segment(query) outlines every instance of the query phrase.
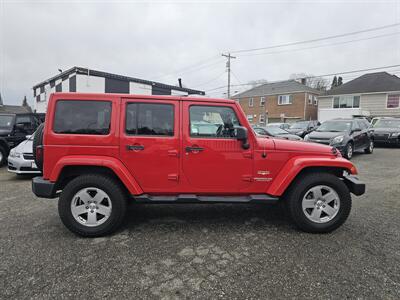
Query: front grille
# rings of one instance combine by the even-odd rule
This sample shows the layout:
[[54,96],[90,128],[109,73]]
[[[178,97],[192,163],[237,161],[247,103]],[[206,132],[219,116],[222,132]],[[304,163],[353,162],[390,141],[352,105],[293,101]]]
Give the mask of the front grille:
[[375,133],[374,135],[374,139],[378,141],[384,141],[388,139],[389,138],[389,134],[386,133],[380,134]]
[[34,160],[33,154],[31,153],[23,153],[23,156],[25,160]]
[[29,167],[20,167],[20,170],[23,171],[37,171],[38,169],[33,168]]
[[330,139],[309,139],[310,142],[319,143],[329,145],[330,143]]

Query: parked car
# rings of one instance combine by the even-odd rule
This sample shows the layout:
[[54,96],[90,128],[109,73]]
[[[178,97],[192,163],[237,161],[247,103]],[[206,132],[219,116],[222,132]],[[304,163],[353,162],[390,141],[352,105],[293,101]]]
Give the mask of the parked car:
[[284,130],[287,130],[290,126],[292,124],[288,123],[269,123],[265,126],[268,127],[278,127]]
[[319,122],[315,120],[311,121],[301,121],[293,123],[288,129],[285,129],[290,133],[295,134],[303,138],[309,133],[314,130],[319,126]]
[[258,134],[261,135],[274,137],[286,139],[290,140],[294,140],[298,141],[303,139],[302,138],[296,135],[290,133],[278,127],[272,126],[268,126],[264,127],[256,126],[257,127],[253,127],[254,131]]
[[400,118],[391,118],[385,117],[379,119],[371,129],[374,135],[374,139],[375,143],[380,144],[392,144],[400,146]]
[[[58,198],[58,209],[61,220],[68,229],[80,235],[93,237],[108,234],[114,231],[122,224],[129,200],[139,203],[277,203],[284,200],[290,217],[299,228],[308,232],[330,232],[342,225],[350,214],[351,206],[351,194],[360,195],[365,192],[365,185],[356,178],[357,170],[353,164],[340,156],[336,149],[329,146],[278,139],[257,137],[237,101],[232,100],[171,96],[112,94],[57,93],[51,95],[48,105],[48,120],[37,129],[34,137],[35,161],[38,167],[43,170],[43,175],[32,180],[32,191],[39,197]],[[209,125],[204,135],[197,125],[200,121],[217,124],[211,133]]]
[[304,140],[307,141],[330,145],[338,149],[342,154],[342,155],[348,159],[352,158],[354,152],[362,150],[366,153],[372,153],[374,148],[374,138],[372,132],[368,131],[369,125],[369,121],[362,119],[333,119],[335,120],[324,121],[316,130],[305,136]]
[[4,165],[11,149],[15,147],[23,141],[25,140],[27,135],[32,135],[37,128],[44,120],[45,114],[29,113],[24,113],[12,114],[6,113],[8,114],[0,114],[0,166]]
[[8,158],[8,171],[19,175],[24,174],[40,174],[41,172],[34,161],[33,152],[32,153],[33,147],[33,136],[27,136],[27,139],[19,144],[18,146],[10,150]]

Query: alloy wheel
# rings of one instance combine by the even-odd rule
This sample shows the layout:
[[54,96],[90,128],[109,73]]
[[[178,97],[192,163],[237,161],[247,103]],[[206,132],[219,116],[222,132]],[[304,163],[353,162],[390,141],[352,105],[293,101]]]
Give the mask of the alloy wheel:
[[348,144],[347,149],[347,155],[348,159],[352,158],[353,152],[353,148],[352,144]]
[[81,224],[85,226],[92,227],[98,226],[102,224],[110,217],[112,209],[112,203],[110,198],[107,193],[100,189],[95,187],[90,187],[79,190],[72,199],[71,204],[71,212],[75,220]]
[[330,221],[335,218],[339,211],[340,207],[340,199],[337,192],[332,188],[328,186],[324,185],[319,185],[311,188],[305,193],[302,202],[302,208],[303,212],[307,218],[311,221],[315,223],[325,223]]

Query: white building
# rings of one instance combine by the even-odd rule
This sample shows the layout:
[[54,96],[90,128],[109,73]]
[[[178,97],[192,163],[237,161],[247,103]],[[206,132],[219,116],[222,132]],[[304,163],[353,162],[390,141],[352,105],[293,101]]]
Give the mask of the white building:
[[340,86],[330,90],[324,95],[318,96],[318,120],[322,122],[328,120],[336,118],[344,118],[356,116],[369,116],[373,117],[386,116],[391,116],[400,117],[400,78],[394,75],[391,75],[386,72],[377,72],[363,75]]
[[51,93],[58,92],[72,92],[95,93],[122,93],[131,94],[154,95],[186,95],[193,94],[204,95],[204,91],[195,90],[141,79],[98,71],[80,67],[73,67],[34,86],[33,89],[35,104],[34,108],[36,112],[44,113],[47,109],[47,104]]

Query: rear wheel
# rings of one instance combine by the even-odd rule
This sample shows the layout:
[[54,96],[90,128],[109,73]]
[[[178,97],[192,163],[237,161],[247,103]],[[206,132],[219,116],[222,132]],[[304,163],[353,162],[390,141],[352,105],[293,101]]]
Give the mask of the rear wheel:
[[374,147],[374,143],[372,139],[369,141],[369,143],[368,147],[363,151],[368,154],[369,154],[373,153]]
[[346,146],[344,151],[344,155],[349,161],[352,157],[354,152],[354,148],[353,143],[349,142]]
[[82,236],[89,237],[95,237],[107,235],[117,230],[123,221],[126,210],[126,195],[123,189],[116,181],[109,177],[101,175],[90,174],[79,176],[68,183],[62,192],[58,205],[59,215],[64,225],[73,232]]
[[297,227],[304,231],[314,233],[325,233],[333,231],[344,223],[349,215],[351,210],[351,196],[346,186],[339,178],[334,175],[326,173],[311,173],[300,178],[292,185],[285,198],[289,215]]

